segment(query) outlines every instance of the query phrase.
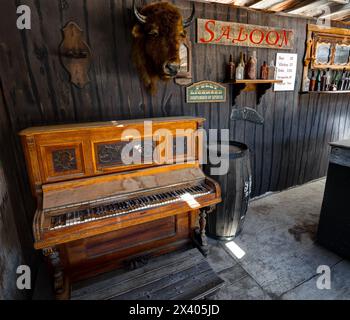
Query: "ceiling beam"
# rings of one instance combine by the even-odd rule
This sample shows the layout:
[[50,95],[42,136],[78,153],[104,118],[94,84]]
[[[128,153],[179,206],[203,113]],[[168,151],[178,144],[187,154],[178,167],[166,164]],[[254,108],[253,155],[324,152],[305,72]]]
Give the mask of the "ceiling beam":
[[324,6],[329,4],[331,2],[327,0],[319,0],[317,1],[304,1],[302,5],[294,9],[286,11],[291,14],[304,14],[307,12],[312,12],[312,11],[320,8],[320,6]]
[[350,15],[350,9],[344,9],[346,10],[342,10],[321,16],[320,18],[324,19],[339,20],[343,20]]
[[344,20],[350,13],[350,4],[346,4],[348,5],[341,5],[343,6],[337,5],[339,6],[334,6],[331,10],[331,12],[326,13],[319,18],[325,19],[338,20]]
[[295,0],[285,0],[282,2],[272,6],[270,9],[272,11],[280,12],[291,8],[295,6],[296,3]]
[[249,0],[236,0],[232,2],[235,4],[233,5],[240,6],[248,6],[253,4],[259,1]]
[[324,0],[312,1],[306,0],[308,1],[303,1],[301,4],[296,7],[290,10],[286,11],[291,14],[296,14],[310,16],[316,16],[322,14],[328,14],[336,11],[345,5],[349,4],[350,0]]
[[251,8],[258,9],[268,9],[273,6],[279,3],[284,2],[284,0],[262,0],[250,6]]

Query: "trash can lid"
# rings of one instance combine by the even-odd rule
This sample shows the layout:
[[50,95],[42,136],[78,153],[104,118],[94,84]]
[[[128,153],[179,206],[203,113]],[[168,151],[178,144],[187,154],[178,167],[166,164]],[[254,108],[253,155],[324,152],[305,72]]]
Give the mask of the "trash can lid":
[[244,144],[239,142],[234,141],[230,141],[229,144],[229,148],[225,147],[223,151],[221,148],[221,143],[213,144],[209,144],[208,149],[209,156],[217,157],[220,156],[226,156],[230,158],[230,159],[234,159],[238,158],[243,157],[248,149],[247,145]]

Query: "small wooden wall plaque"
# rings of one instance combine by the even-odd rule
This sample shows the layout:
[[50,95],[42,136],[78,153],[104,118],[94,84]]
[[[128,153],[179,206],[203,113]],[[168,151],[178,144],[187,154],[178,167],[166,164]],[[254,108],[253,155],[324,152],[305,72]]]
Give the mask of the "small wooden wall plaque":
[[226,102],[226,87],[218,83],[210,81],[202,81],[193,84],[186,88],[186,103],[203,103],[222,102]]
[[60,55],[62,63],[67,71],[69,72],[71,78],[71,82],[75,84],[77,87],[82,88],[90,81],[88,74],[89,69],[91,64],[92,55],[91,50],[87,44],[82,38],[83,32],[81,28],[77,24],[73,22],[69,22],[63,29],[63,40],[60,47]]

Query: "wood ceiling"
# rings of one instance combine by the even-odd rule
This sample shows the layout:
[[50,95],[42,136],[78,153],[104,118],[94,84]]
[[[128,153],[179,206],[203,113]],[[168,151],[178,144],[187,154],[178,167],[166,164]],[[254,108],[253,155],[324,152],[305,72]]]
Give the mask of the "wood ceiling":
[[246,7],[253,9],[285,13],[317,18],[349,22],[350,20],[350,0],[318,0],[314,1],[306,0],[302,1],[288,0],[216,0],[197,0],[203,2],[214,2]]

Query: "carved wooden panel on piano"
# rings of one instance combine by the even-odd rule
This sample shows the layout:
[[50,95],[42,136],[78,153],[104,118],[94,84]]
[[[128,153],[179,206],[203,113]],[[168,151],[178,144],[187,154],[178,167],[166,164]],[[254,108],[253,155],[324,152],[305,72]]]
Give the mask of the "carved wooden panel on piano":
[[[190,244],[195,234],[203,236],[203,231],[194,234],[200,209],[214,205],[221,201],[220,189],[217,183],[205,176],[201,169],[198,160],[202,147],[201,135],[197,131],[205,119],[197,118],[179,117],[152,119],[152,128],[144,127],[144,120],[117,121],[97,123],[31,128],[21,131],[22,140],[32,189],[38,201],[38,207],[33,224],[35,248],[44,250],[45,255],[49,256],[54,269],[55,287],[58,297],[69,297],[69,281],[77,281],[122,266],[130,260],[162,254]],[[126,145],[138,155],[139,162],[125,164],[122,158],[122,153]],[[186,164],[174,162],[174,158],[177,154],[177,160],[187,160]],[[123,138],[132,139],[134,143],[127,145]],[[204,244],[205,240],[198,240]]]

